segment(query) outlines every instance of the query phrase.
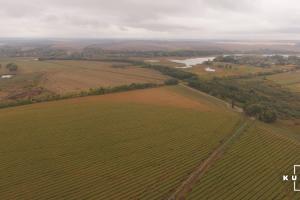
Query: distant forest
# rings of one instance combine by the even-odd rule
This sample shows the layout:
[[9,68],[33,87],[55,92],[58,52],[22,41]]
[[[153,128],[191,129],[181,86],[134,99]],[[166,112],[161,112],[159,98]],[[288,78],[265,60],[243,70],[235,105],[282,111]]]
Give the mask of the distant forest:
[[[161,50],[152,51],[140,50],[142,51],[134,50],[105,50],[99,47],[86,47],[80,50],[75,50],[73,49],[53,47],[51,45],[37,46],[38,47],[25,48],[21,46],[0,46],[0,57],[32,57],[55,58],[84,59],[90,58],[88,59],[105,58],[110,57],[114,58],[127,57],[188,57],[215,56],[219,55],[244,54],[285,54],[295,54],[298,52],[283,51],[264,49],[253,51],[232,51],[220,49],[194,50],[189,50],[181,49],[169,51]],[[255,62],[252,58],[250,60],[242,56],[241,58],[237,57],[226,56],[226,57],[221,56],[217,58],[217,59],[232,63],[240,63],[259,64],[263,65],[272,63],[273,59],[277,58],[271,58],[271,60],[267,58],[261,58],[257,57]],[[276,62],[281,62],[279,57]]]
[[247,65],[255,66],[260,67],[267,67],[275,65],[300,65],[300,57],[296,56],[291,56],[273,55],[269,56],[255,55],[249,55],[235,56],[231,55],[233,56],[219,56],[217,57],[212,61],[217,62],[221,62],[234,64]]

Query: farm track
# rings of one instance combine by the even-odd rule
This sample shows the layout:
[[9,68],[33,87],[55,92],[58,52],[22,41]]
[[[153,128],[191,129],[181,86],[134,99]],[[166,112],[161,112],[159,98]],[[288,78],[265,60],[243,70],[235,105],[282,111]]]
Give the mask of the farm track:
[[233,142],[235,138],[236,138],[241,134],[251,125],[247,119],[246,119],[240,127],[232,134],[230,138],[229,138],[212,152],[207,159],[202,162],[190,175],[176,190],[168,199],[169,200],[185,200],[188,193],[192,190],[193,186],[197,183],[209,168],[219,159],[220,159],[222,155],[226,149],[229,145],[229,144]]
[[234,143],[218,163],[207,172],[202,178],[200,182],[195,185],[192,192],[188,194],[188,199],[221,199],[225,200],[238,199],[279,199],[299,199],[298,194],[291,191],[289,185],[282,184],[280,177],[284,174],[289,172],[292,165],[299,162],[299,144],[295,143],[291,139],[280,134],[281,131],[276,128],[274,128],[257,122],[247,130],[247,134],[243,134],[239,141]]

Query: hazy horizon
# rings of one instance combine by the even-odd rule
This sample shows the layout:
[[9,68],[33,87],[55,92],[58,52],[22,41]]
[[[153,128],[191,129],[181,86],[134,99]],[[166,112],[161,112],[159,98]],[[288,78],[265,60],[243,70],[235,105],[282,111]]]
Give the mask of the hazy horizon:
[[1,5],[0,14],[0,23],[1,27],[0,38],[55,38],[118,39],[133,39],[158,40],[175,39],[186,40],[190,39],[203,40],[211,39],[214,40],[299,40],[300,25],[297,24],[300,18],[299,12],[300,8],[300,3],[295,0],[291,0],[287,3],[279,0],[243,0],[239,1],[227,0],[212,0],[208,1],[202,0],[167,0],[158,2],[147,0],[124,0],[118,1],[88,0],[84,1],[78,0],[58,0],[46,1],[32,0],[24,1],[14,0],[8,1],[0,0]]

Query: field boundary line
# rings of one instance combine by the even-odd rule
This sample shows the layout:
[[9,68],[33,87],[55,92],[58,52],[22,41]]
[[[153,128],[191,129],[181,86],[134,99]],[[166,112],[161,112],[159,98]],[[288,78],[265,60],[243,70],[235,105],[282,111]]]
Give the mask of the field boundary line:
[[201,91],[191,87],[183,83],[178,84],[183,87],[185,87],[185,88],[198,93],[202,95],[206,96],[215,100],[219,102],[220,103],[224,104],[225,106],[231,110],[233,110],[237,112],[242,113],[243,111],[243,109],[235,105],[233,109],[230,104],[227,102],[223,100],[213,96]]
[[225,150],[229,145],[229,144],[233,142],[235,138],[239,137],[245,130],[251,126],[254,122],[249,123],[249,119],[246,119],[234,132],[227,140],[215,149],[196,169],[191,173],[187,179],[183,181],[181,185],[176,189],[174,193],[172,193],[168,199],[169,200],[185,200],[188,193],[192,190],[193,186],[197,183],[210,167],[219,159],[220,159]]

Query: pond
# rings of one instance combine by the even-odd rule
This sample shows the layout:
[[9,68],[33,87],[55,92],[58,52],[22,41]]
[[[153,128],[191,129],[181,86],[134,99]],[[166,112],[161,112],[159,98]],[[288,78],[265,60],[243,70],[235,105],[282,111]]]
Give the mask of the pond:
[[13,75],[1,75],[1,79],[9,79],[13,77]]
[[180,60],[170,60],[170,61],[181,64],[182,64],[186,65],[182,67],[176,67],[179,68],[190,68],[198,64],[201,64],[205,62],[206,61],[210,61],[214,59],[215,57],[210,56],[212,57],[206,57],[192,58]]

